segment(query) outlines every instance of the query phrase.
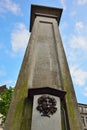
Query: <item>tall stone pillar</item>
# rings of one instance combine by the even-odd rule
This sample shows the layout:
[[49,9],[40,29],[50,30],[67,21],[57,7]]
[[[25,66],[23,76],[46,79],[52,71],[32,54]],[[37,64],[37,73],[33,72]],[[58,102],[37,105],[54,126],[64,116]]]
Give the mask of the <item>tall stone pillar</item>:
[[80,130],[84,129],[82,128],[80,116],[78,110],[76,98],[71,78],[65,55],[58,27],[60,20],[62,12],[62,9],[57,8],[53,8],[33,5],[31,7],[31,15],[30,28],[31,34],[30,38],[25,54],[24,58],[18,78],[16,85],[14,94],[9,110],[7,118],[5,125],[5,130],[54,130]]

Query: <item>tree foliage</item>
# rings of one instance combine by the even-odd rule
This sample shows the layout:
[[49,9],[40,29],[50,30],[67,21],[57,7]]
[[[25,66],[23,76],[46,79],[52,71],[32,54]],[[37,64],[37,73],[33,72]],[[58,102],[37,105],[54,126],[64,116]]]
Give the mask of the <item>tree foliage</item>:
[[5,91],[0,94],[0,99],[1,97],[0,102],[0,112],[2,115],[0,118],[2,118],[2,125],[4,123],[7,115],[10,104],[14,90],[14,88],[10,87],[9,88],[5,90]]

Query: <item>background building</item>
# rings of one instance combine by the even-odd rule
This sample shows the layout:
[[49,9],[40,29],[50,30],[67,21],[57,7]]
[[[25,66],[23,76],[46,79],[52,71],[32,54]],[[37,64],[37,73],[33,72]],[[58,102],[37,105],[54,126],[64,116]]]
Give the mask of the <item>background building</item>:
[[78,106],[80,112],[83,125],[84,129],[85,130],[87,130],[87,104],[83,104],[79,103]]

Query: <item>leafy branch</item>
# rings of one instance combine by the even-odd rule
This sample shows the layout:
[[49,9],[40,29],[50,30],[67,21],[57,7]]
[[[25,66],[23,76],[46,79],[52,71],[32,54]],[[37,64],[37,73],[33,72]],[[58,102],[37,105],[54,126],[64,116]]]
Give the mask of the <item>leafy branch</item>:
[[6,119],[6,118],[10,104],[14,90],[14,88],[10,87],[9,88],[5,90],[5,91],[0,94],[0,112],[2,115],[0,118],[2,119],[1,124],[2,125],[3,125]]

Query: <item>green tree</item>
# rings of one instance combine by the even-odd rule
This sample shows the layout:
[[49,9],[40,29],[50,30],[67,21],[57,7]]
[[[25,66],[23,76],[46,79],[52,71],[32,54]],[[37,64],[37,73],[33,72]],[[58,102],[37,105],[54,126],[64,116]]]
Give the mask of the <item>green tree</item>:
[[5,90],[5,91],[0,94],[0,99],[1,97],[0,102],[0,112],[2,115],[0,118],[2,118],[2,124],[5,122],[8,111],[12,97],[14,90],[14,88],[12,87],[10,87]]

